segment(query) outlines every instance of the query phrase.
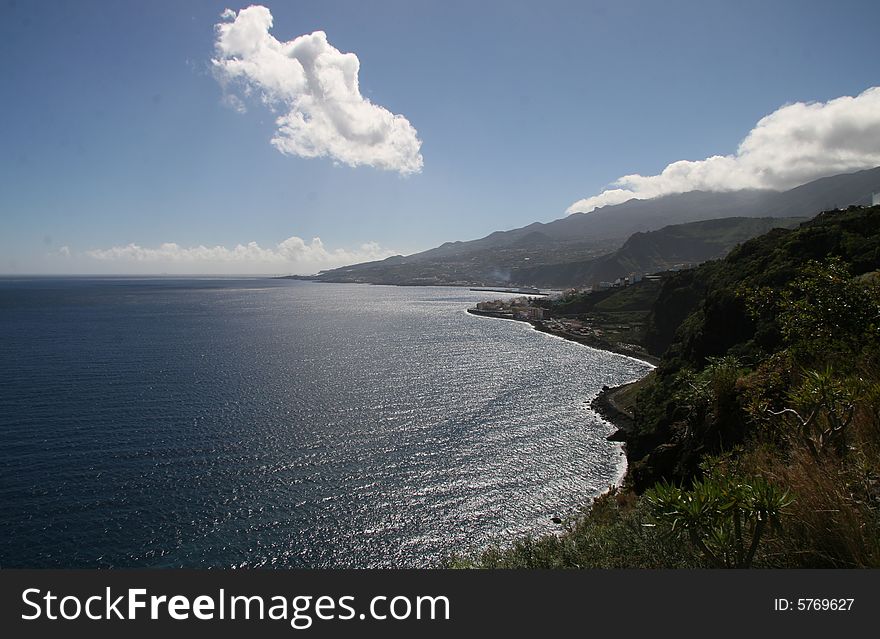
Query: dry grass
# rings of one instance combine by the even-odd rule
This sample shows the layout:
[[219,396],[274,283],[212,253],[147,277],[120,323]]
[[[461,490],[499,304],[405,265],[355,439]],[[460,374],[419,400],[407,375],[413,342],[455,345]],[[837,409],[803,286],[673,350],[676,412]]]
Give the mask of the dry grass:
[[880,567],[880,493],[878,489],[880,437],[870,421],[860,416],[853,424],[847,455],[842,457],[829,453],[816,460],[804,447],[792,446],[782,453],[774,447],[756,446],[741,458],[740,463],[745,469],[789,490],[795,501],[789,506],[783,529],[770,537],[764,549],[762,560],[768,565],[796,567]]

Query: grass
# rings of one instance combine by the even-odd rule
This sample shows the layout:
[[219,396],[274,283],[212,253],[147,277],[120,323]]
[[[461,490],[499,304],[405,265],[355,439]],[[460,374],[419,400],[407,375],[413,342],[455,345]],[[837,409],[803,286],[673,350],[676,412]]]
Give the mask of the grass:
[[685,543],[662,535],[653,524],[644,504],[631,493],[613,490],[599,498],[579,516],[566,522],[564,531],[556,536],[550,534],[537,537],[525,537],[506,547],[495,545],[472,557],[454,557],[448,561],[448,568],[526,568],[537,569],[622,568],[698,568],[704,565]]

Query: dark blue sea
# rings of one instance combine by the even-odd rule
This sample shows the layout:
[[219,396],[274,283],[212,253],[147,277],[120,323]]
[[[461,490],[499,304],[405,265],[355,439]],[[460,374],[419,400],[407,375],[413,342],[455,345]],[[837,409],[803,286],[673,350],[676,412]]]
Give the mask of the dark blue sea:
[[645,364],[539,333],[526,324],[471,316],[464,310],[488,295],[464,289],[321,284],[271,279],[16,278],[0,280],[0,565],[4,567],[431,567],[444,557],[524,534],[558,530],[550,518],[567,515],[620,478],[624,462],[619,445],[604,440],[612,428],[587,406],[601,387],[637,379],[650,368]]

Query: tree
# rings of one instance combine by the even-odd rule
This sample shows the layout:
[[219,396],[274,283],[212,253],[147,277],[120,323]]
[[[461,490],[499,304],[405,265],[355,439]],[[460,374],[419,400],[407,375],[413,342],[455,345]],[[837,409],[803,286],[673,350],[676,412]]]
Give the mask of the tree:
[[876,345],[880,323],[880,299],[876,284],[852,278],[845,263],[835,257],[823,262],[810,261],[804,266],[798,276],[781,293],[778,300],[778,320],[783,338],[802,361],[824,360],[834,356],[843,361],[862,352],[867,345]]

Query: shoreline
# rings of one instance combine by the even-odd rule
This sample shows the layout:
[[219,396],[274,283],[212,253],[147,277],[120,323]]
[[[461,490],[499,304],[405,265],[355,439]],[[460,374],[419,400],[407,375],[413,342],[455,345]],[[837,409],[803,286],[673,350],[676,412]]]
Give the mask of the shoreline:
[[615,396],[620,392],[642,381],[646,377],[642,377],[637,380],[611,387],[603,386],[599,393],[590,403],[590,408],[618,429],[606,438],[609,441],[619,442],[626,444],[627,436],[632,430],[634,426],[634,417],[615,402]]
[[[635,380],[614,386],[603,386],[596,397],[591,400],[589,404],[591,410],[607,421],[614,427],[615,431],[606,437],[606,441],[622,443],[625,465],[616,484],[610,486],[588,502],[591,503],[615,487],[622,487],[626,484],[631,465],[627,447],[627,436],[634,427],[634,417],[614,400],[618,394],[643,381],[653,371],[649,372]],[[604,350],[635,359],[656,367],[659,363],[659,358],[637,354],[584,336],[561,333],[547,329],[541,321],[518,319],[509,314],[504,314],[491,311],[483,311],[468,308],[467,312],[473,315],[519,322],[530,324],[534,329],[549,335],[584,345],[599,350]]]
[[648,354],[621,347],[605,341],[562,331],[555,331],[547,328],[542,320],[519,319],[510,314],[505,314],[492,311],[484,311],[468,308],[467,312],[473,315],[515,321],[529,324],[537,331],[581,344],[596,349],[610,352],[632,358],[654,366],[658,365],[660,360]]

